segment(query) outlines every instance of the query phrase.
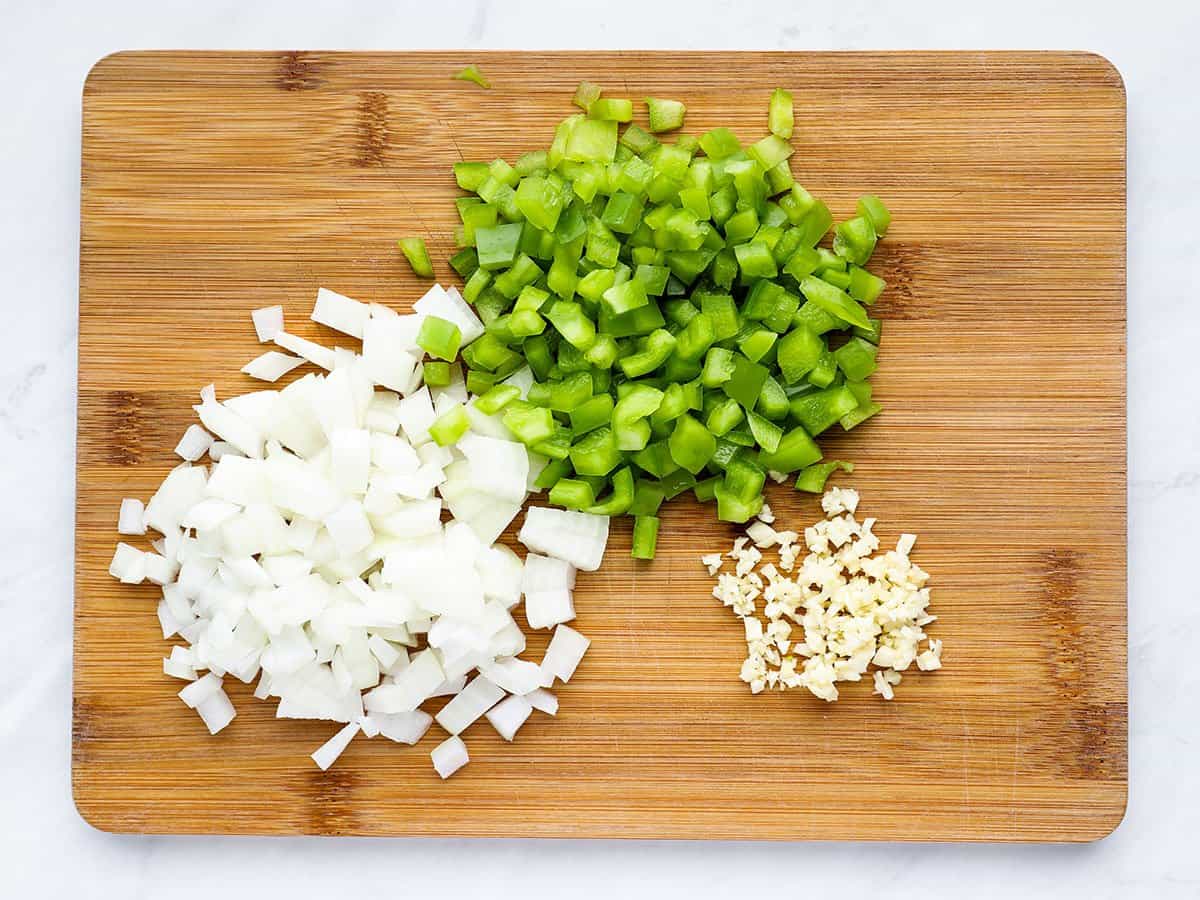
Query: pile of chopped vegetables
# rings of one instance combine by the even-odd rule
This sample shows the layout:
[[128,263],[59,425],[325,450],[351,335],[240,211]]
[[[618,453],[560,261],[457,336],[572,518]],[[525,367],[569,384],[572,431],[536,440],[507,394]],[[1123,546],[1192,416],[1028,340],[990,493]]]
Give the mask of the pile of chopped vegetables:
[[[741,618],[748,650],[739,675],[753,690],[803,688],[829,702],[838,700],[837,682],[860,681],[873,665],[874,692],[891,701],[904,672],[915,663],[920,671],[941,669],[942,640],[928,637],[924,629],[938,618],[929,613],[928,573],[909,559],[916,535],[902,533],[894,550],[878,555],[879,539],[873,532],[876,519],[856,520],[859,497],[857,491],[833,487],[821,499],[826,518],[805,529],[802,537],[795,531],[774,529],[774,516],[766,505],[724,558],[719,552],[700,558],[717,582],[712,594]],[[777,560],[765,562],[762,551],[777,548]],[[726,558],[733,561],[733,571],[722,571]],[[794,625],[802,629],[798,640],[794,633]],[[760,617],[757,601],[764,601]]]
[[[848,431],[880,411],[868,380],[875,369],[882,322],[867,313],[886,285],[865,267],[891,216],[877,196],[860,197],[856,216],[836,226],[831,248],[818,246],[834,224],[829,208],[794,181],[789,164],[794,117],[791,94],[777,89],[769,101],[769,134],[746,148],[726,127],[668,142],[656,135],[682,126],[685,104],[671,99],[647,98],[649,131],[633,123],[633,101],[603,97],[599,86],[583,82],[574,98],[583,111],[560,122],[548,149],[528,152],[514,162],[458,162],[454,177],[467,194],[456,201],[462,224],[451,265],[465,280],[463,294],[484,323],[484,334],[461,351],[469,387],[532,452],[551,460],[535,482],[557,506],[600,514],[635,516],[633,557],[654,557],[660,503],[690,489],[700,501],[715,501],[720,520],[745,523],[761,509],[766,475],[799,472],[797,488],[819,491],[831,469],[814,439],[836,423]],[[499,384],[524,365],[536,380],[523,400]],[[410,238],[401,243],[417,274],[431,274],[422,241]],[[448,361],[458,349],[453,334],[430,335],[429,351]]]
[[[242,369],[252,377],[271,382],[308,361],[328,371],[305,375],[280,390],[261,390],[220,401],[211,385],[200,392],[199,425],[190,425],[175,450],[184,461],[170,472],[147,504],[130,497],[121,502],[117,531],[126,536],[161,535],[146,549],[120,542],[108,571],[125,584],[149,582],[162,588],[157,609],[164,638],[183,638],[163,661],[164,674],[189,682],[178,694],[215,735],[236,717],[223,680],[257,681],[256,698],[278,698],[277,716],[345,723],[312,757],[326,770],[359,733],[415,745],[435,722],[448,736],[431,754],[435,770],[445,779],[470,759],[461,734],[482,716],[509,742],[535,709],[554,716],[559,702],[547,688],[571,678],[590,642],[564,623],[574,620],[575,573],[599,568],[607,541],[609,518],[561,509],[530,507],[517,537],[530,551],[524,560],[496,539],[518,515],[545,461],[514,440],[489,404],[469,395],[458,363],[450,364],[461,340],[473,341],[484,328],[456,291],[433,286],[407,316],[321,288],[311,318],[362,342],[362,353],[323,346],[287,333],[279,305],[252,313],[257,336],[299,356],[269,350]],[[555,629],[541,664],[522,658],[527,638],[512,613],[522,602],[530,629]],[[500,388],[522,397],[533,382],[527,370],[518,370]],[[435,713],[420,707],[445,695],[453,698]]]

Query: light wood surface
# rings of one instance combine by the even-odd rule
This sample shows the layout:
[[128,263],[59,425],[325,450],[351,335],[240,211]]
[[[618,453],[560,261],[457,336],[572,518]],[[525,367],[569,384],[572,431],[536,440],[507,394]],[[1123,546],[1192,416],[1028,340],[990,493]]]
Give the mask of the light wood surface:
[[[1091,840],[1109,833],[1123,816],[1127,784],[1125,330],[1125,97],[1118,72],[1086,53],[470,53],[124,53],[101,60],[84,85],[73,790],[83,817],[109,831],[782,839]],[[153,586],[121,587],[107,576],[120,497],[147,497],[166,472],[200,386],[214,381],[223,396],[258,387],[237,370],[258,352],[248,311],[281,302],[295,331],[330,341],[334,337],[307,320],[318,285],[404,309],[424,290],[393,246],[399,235],[427,236],[439,278],[448,283],[455,215],[450,164],[545,147],[580,78],[598,81],[617,96],[674,96],[688,103],[687,131],[730,124],[745,141],[764,134],[769,90],[784,85],[797,97],[796,177],[844,219],[865,190],[886,198],[895,220],[872,265],[890,284],[876,309],[886,321],[876,392],[887,410],[867,426],[829,441],[831,454],[857,461],[853,479],[886,541],[906,529],[920,534],[915,559],[933,574],[934,635],[945,640],[945,670],[906,676],[891,704],[852,684],[834,706],[798,691],[752,697],[736,675],[745,648],[736,619],[713,599],[699,554],[728,547],[734,532],[682,498],[665,509],[657,561],[633,564],[628,521],[616,524],[603,570],[579,578],[577,626],[594,641],[554,720],[537,717],[508,746],[482,721],[465,734],[473,762],[446,784],[429,766],[437,728],[416,748],[361,738],[324,774],[307,756],[335,730],[328,724],[279,721],[239,683],[230,688],[239,718],[213,739],[163,674]],[[803,525],[819,515],[815,500],[775,485],[768,498],[784,524]],[[476,61],[495,84],[488,92],[449,76]],[[546,637],[529,641],[536,660]]]

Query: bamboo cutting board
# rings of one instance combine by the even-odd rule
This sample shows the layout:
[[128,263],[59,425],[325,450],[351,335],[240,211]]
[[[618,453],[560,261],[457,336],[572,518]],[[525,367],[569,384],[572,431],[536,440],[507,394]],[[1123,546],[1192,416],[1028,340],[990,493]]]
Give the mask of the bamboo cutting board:
[[[73,785],[80,814],[101,829],[126,832],[818,839],[1093,840],[1120,822],[1126,801],[1125,98],[1119,74],[1100,57],[1065,53],[472,53],[123,53],[101,60],[84,85]],[[886,198],[895,220],[872,265],[890,284],[876,309],[886,322],[876,392],[886,412],[831,444],[830,455],[856,460],[863,515],[877,516],[885,543],[907,529],[920,535],[915,559],[930,572],[946,668],[906,676],[891,704],[872,696],[868,682],[847,686],[834,706],[800,692],[752,696],[736,677],[744,649],[739,623],[713,599],[699,554],[728,547],[734,532],[683,499],[665,508],[659,557],[651,566],[631,562],[628,521],[616,524],[603,571],[579,578],[577,626],[594,641],[555,718],[536,717],[509,746],[483,722],[466,732],[472,763],[443,784],[428,763],[437,728],[416,748],[360,738],[326,774],[307,758],[334,726],[278,720],[239,683],[230,687],[239,718],[214,739],[174,695],[180,685],[162,676],[154,587],[121,587],[107,576],[120,497],[147,497],[166,472],[200,386],[214,380],[222,397],[258,387],[237,370],[258,352],[248,311],[282,302],[292,331],[328,341],[335,338],[306,319],[318,286],[404,309],[424,290],[393,246],[397,236],[425,234],[444,283],[456,219],[450,164],[545,147],[580,78],[598,81],[617,96],[674,96],[687,102],[689,132],[730,124],[745,141],[764,134],[769,90],[784,85],[798,98],[796,177],[844,219],[864,190]],[[819,516],[816,501],[780,485],[768,497],[782,523],[799,527]],[[495,84],[490,92],[449,77],[466,62],[478,62]]]

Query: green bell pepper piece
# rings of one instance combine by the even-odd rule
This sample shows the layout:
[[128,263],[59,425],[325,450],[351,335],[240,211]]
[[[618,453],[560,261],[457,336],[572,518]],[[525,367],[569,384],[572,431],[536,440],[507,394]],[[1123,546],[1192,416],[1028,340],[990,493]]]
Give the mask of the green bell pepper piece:
[[813,276],[808,276],[802,280],[800,287],[805,297],[835,317],[853,326],[870,327],[869,319],[861,306],[843,291]]
[[612,162],[616,153],[618,125],[615,121],[586,118],[579,118],[574,123],[566,139],[562,156],[567,160],[583,162]]
[[641,450],[649,444],[651,428],[646,419],[659,409],[664,396],[662,391],[644,384],[634,384],[616,403],[612,418],[612,425],[618,449],[628,452]]
[[745,414],[740,404],[731,398],[726,398],[717,403],[709,413],[706,420],[706,426],[711,433],[718,437],[724,436],[743,421]]
[[576,438],[607,425],[612,421],[614,409],[614,402],[612,396],[606,393],[593,396],[571,410],[569,414],[572,430]]
[[572,346],[581,351],[585,351],[596,342],[596,326],[587,316],[580,305],[572,301],[556,300],[546,313],[546,317],[564,339]]
[[724,229],[726,241],[731,246],[740,244],[750,240],[757,231],[760,225],[756,209],[752,208],[747,208],[729,217],[724,224]]
[[665,262],[673,275],[686,284],[691,284],[701,274],[705,271],[716,256],[716,251],[708,250],[694,250],[690,251],[671,251],[666,254]]
[[848,342],[832,352],[838,366],[845,374],[848,380],[858,382],[864,381],[877,369],[876,358],[878,347],[874,344],[860,337],[852,337]]
[[607,289],[602,296],[602,303],[611,315],[618,316],[645,305],[649,302],[648,296],[643,283],[636,279],[631,279]]
[[670,274],[670,270],[665,266],[648,264],[638,264],[634,274],[633,279],[641,284],[645,294],[653,296],[662,296],[665,291]]
[[675,468],[661,478],[660,483],[664,491],[667,500],[672,499],[685,491],[693,488],[696,482],[695,475],[681,468]]
[[468,81],[484,89],[489,89],[491,86],[490,82],[478,67],[474,64],[470,64],[456,72],[452,77],[456,80]]
[[891,213],[878,196],[868,194],[860,197],[857,202],[857,215],[870,221],[876,234],[881,237],[886,234],[891,222]]
[[845,271],[831,270],[826,270],[820,274],[820,278],[830,284],[844,291],[848,290],[852,279],[850,273]]
[[601,88],[598,84],[587,81],[581,81],[578,86],[572,100],[573,103],[583,109],[586,113],[593,103],[601,97]]
[[870,218],[863,216],[857,216],[837,225],[833,245],[834,252],[851,262],[860,266],[866,264],[873,252],[878,239]]
[[647,105],[650,132],[659,133],[676,129],[682,126],[686,112],[686,107],[682,102],[674,100],[649,97],[644,99]]
[[479,269],[478,262],[478,254],[473,246],[468,246],[452,255],[449,260],[450,267],[463,278],[468,279]]
[[639,156],[645,157],[652,153],[660,144],[657,138],[635,124],[627,127],[621,136],[620,143],[627,147]]
[[714,346],[707,352],[701,376],[702,386],[708,388],[717,388],[725,384],[733,374],[735,367],[735,354],[731,351],[722,347]]
[[621,452],[617,446],[615,436],[612,428],[605,426],[588,433],[570,449],[570,458],[576,472],[582,475],[607,475],[621,462]]
[[676,337],[664,329],[657,329],[647,336],[638,352],[619,359],[617,364],[628,378],[636,378],[646,374],[663,365],[675,349]]
[[733,248],[743,278],[773,278],[779,273],[769,246],[765,243],[752,242],[737,245]]
[[450,384],[451,376],[450,363],[430,360],[425,362],[423,366],[423,381],[430,387],[444,387]]
[[478,268],[467,280],[462,293],[463,297],[469,303],[475,303],[479,298],[482,293],[490,284],[493,278],[492,273],[482,268]]
[[586,372],[577,372],[569,375],[562,380],[547,382],[549,389],[548,407],[552,410],[558,412],[570,412],[582,404],[593,396],[593,385],[591,375]]
[[756,442],[765,452],[772,453],[777,450],[783,435],[783,429],[764,417],[751,411],[747,416],[749,427]]
[[719,127],[708,132],[700,137],[700,145],[706,156],[715,160],[731,156],[741,150],[741,145],[737,138],[729,128]]
[[826,348],[825,343],[822,338],[804,326],[798,326],[789,331],[780,341],[777,357],[777,361],[785,382],[791,384],[798,381],[813,368]]
[[790,410],[789,399],[782,386],[772,377],[768,376],[763,385],[755,409],[759,413],[768,419],[778,421],[786,418]]
[[660,484],[644,479],[638,478],[635,483],[634,499],[628,511],[629,515],[640,516],[652,516],[657,513],[665,497],[665,493]]
[[570,461],[551,459],[534,482],[534,487],[540,490],[551,488],[561,479],[567,476],[571,470]]
[[869,400],[866,404],[862,405],[843,416],[839,421],[843,429],[848,431],[880,412],[883,408],[877,403]]
[[792,95],[789,91],[776,88],[770,97],[768,122],[770,132],[782,139],[787,140],[792,137],[794,125],[793,100]]
[[618,470],[612,477],[612,490],[608,497],[591,506],[587,511],[592,514],[612,516],[621,515],[628,511],[634,500],[635,486],[632,470],[627,466]]
[[[693,314],[681,331],[676,336],[676,356],[681,360],[690,362],[699,361],[716,341],[716,334],[712,316],[702,312]],[[690,303],[686,305],[688,309],[694,310]]]
[[632,542],[631,556],[636,559],[651,560],[655,558],[657,537],[661,519],[652,515],[640,515],[635,517]]
[[516,204],[527,220],[536,227],[545,231],[554,232],[567,200],[560,182],[552,177],[534,174],[521,179],[516,190]]
[[514,165],[514,169],[519,177],[524,177],[528,175],[545,173],[548,169],[548,154],[546,150],[529,151],[520,156]]
[[476,192],[489,176],[488,164],[480,162],[460,162],[453,165],[453,173],[457,184],[461,189],[472,192]]
[[739,329],[739,322],[735,302],[731,295],[705,292],[699,295],[701,312],[707,315],[711,320],[714,337],[716,341],[722,341],[735,336]]
[[738,344],[739,348],[744,355],[753,362],[760,362],[772,348],[778,338],[776,333],[767,329],[755,328],[750,333],[739,339]]
[[431,356],[449,362],[457,358],[462,336],[459,327],[454,323],[436,316],[429,315],[423,319],[417,336],[417,344]]
[[857,398],[843,385],[837,385],[828,388],[793,397],[790,403],[792,415],[804,428],[809,434],[814,436],[823,432],[842,417],[859,406]]
[[494,278],[493,285],[494,289],[506,298],[511,300],[516,298],[526,286],[532,284],[542,277],[543,271],[531,257],[522,253],[514,261],[511,267]]
[[808,382],[818,388],[828,387],[834,380],[837,374],[837,361],[833,354],[826,349],[824,349],[816,363],[806,376]]
[[818,494],[823,493],[827,480],[834,471],[841,470],[850,473],[854,471],[853,463],[835,460],[811,465],[801,470],[795,483],[795,490]]
[[533,444],[529,450],[554,459],[567,459],[571,446],[572,434],[570,429],[564,426],[556,425],[553,434],[548,438]]
[[816,246],[829,230],[833,223],[833,218],[827,206],[820,200],[814,200],[813,206],[804,217],[802,226],[805,230],[805,242],[809,247]]
[[697,482],[693,489],[694,495],[697,501],[702,503],[711,501],[715,499],[715,490],[717,485],[721,480],[720,476],[714,476],[702,481]]
[[476,245],[480,268],[487,270],[496,270],[511,266],[516,259],[524,225],[517,222],[477,229],[475,233]]
[[852,334],[856,337],[864,339],[877,346],[879,345],[881,339],[882,325],[882,319],[876,318],[869,318],[872,327],[866,329],[855,326],[852,330]]
[[465,434],[469,427],[470,421],[464,407],[460,404],[454,404],[435,419],[429,428],[429,433],[434,442],[440,446],[446,446],[454,444]]
[[[504,384],[497,384],[489,389],[475,400],[475,406],[479,411],[488,415],[492,415],[501,411],[511,402],[520,396],[520,389],[514,385]],[[428,371],[428,362],[425,369]]]
[[720,386],[725,393],[748,409],[752,409],[756,403],[769,372],[765,366],[753,362],[736,352],[733,356],[733,368],[729,378]]
[[608,120],[622,123],[631,122],[633,115],[633,102],[628,99],[606,98],[596,98],[587,109],[588,117],[593,119]]
[[595,342],[584,354],[584,359],[591,365],[602,370],[608,370],[614,365],[618,357],[619,349],[615,340],[611,335],[603,334],[598,334]]
[[661,478],[678,468],[678,464],[672,460],[667,440],[661,440],[652,443],[642,450],[637,452],[633,455],[633,462],[647,473],[657,478]]
[[601,306],[599,324],[601,332],[617,338],[648,334],[666,323],[657,304],[652,301],[644,305],[619,316],[612,316]]
[[537,444],[550,438],[554,435],[556,428],[553,415],[549,409],[514,400],[509,403],[502,416],[503,423],[521,443],[530,446]]
[[803,427],[796,427],[785,433],[782,437],[776,450],[771,453],[759,451],[758,462],[767,470],[787,473],[795,471],[819,461],[822,457],[820,449]]
[[569,509],[584,511],[595,504],[595,497],[592,486],[587,482],[580,480],[568,478],[560,478],[552,487],[549,494],[550,503]]
[[434,273],[431,261],[424,240],[418,236],[399,240],[398,245],[406,258],[415,274],[422,277],[433,277]]
[[707,428],[689,414],[679,417],[668,441],[671,458],[680,466],[694,475],[703,469],[716,450],[716,440]]
[[867,305],[872,305],[886,287],[886,282],[868,271],[856,265],[852,265],[849,270],[850,280],[848,291],[853,298]]

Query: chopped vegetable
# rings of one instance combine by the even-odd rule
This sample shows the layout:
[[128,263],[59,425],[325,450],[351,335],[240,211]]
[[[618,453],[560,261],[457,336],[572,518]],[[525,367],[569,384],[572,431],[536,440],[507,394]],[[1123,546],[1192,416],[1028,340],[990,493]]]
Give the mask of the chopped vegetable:
[[422,277],[433,277],[434,273],[431,261],[424,240],[419,237],[411,237],[398,240],[398,245],[409,263],[415,274]]
[[676,100],[647,97],[645,101],[648,107],[649,125],[651,133],[660,133],[680,128],[683,124],[686,112],[686,106],[681,102]]
[[454,74],[453,78],[457,80],[469,81],[485,89],[490,89],[491,84],[478,67],[473,64],[469,64]]
[[[123,499],[117,525],[121,534],[161,533],[152,552],[119,542],[109,572],[123,583],[161,585],[157,614],[164,635],[184,638],[162,662],[163,675],[187,681],[179,696],[215,734],[237,715],[221,679],[258,680],[255,698],[278,698],[277,716],[338,722],[343,726],[311,756],[321,770],[330,767],[358,734],[412,744],[422,739],[434,718],[419,707],[432,697],[451,696],[437,720],[453,737],[433,751],[434,766],[445,778],[468,760],[458,735],[483,715],[510,741],[535,707],[553,715],[558,703],[542,686],[572,673],[588,641],[570,629],[555,637],[546,669],[521,657],[526,637],[509,612],[524,599],[530,628],[551,628],[574,618],[575,565],[595,569],[604,555],[609,518],[588,512],[563,522],[561,510],[531,511],[521,532],[526,543],[564,558],[529,553],[528,563],[494,540],[519,514],[529,489],[551,469],[544,457],[513,437],[536,439],[540,447],[569,454],[571,430],[529,399],[542,392],[565,415],[601,395],[608,403],[604,423],[612,419],[611,395],[595,394],[592,374],[575,371],[551,385],[535,382],[529,368],[509,366],[513,352],[491,335],[456,291],[435,286],[418,301],[411,316],[322,290],[312,317],[320,323],[363,337],[363,356],[342,348],[333,351],[274,330],[270,338],[329,364],[329,374],[307,375],[276,391],[259,391],[220,402],[212,385],[203,389],[197,411],[204,425],[191,425],[175,449],[185,463],[171,471],[148,503]],[[607,498],[596,504],[597,481],[552,476],[555,498],[592,510],[634,497],[633,477],[625,467]],[[532,287],[521,302],[532,312],[549,296]],[[455,359],[464,340],[463,355],[489,367],[464,370]],[[421,584],[419,605],[408,589]],[[198,462],[207,451],[212,471]],[[444,505],[454,518],[442,525]],[[443,359],[419,360],[425,351]]]

